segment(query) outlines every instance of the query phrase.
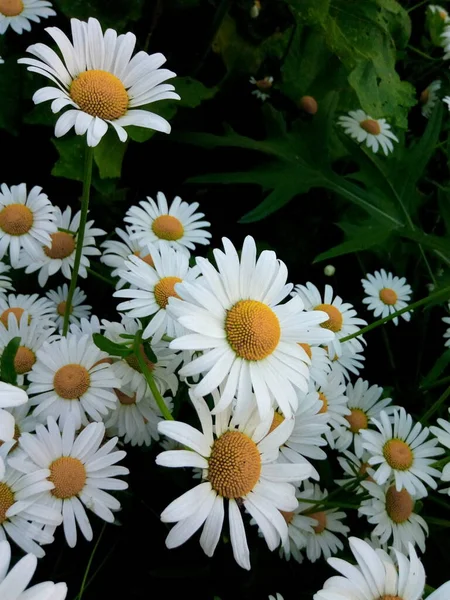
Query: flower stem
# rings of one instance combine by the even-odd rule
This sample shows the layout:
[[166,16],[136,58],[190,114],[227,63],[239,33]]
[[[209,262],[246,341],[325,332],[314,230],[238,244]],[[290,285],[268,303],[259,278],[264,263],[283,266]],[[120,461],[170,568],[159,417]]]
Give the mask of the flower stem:
[[80,590],[75,600],[81,600],[83,595],[86,584],[87,579],[92,563],[93,559],[102,537],[106,527],[106,522],[104,524],[98,538],[96,543],[91,553],[83,578],[81,585]]
[[440,299],[444,300],[450,297],[450,285],[433,293],[428,296],[397,311],[385,317],[374,322],[354,333],[345,337],[340,340],[341,343],[345,342],[362,335],[381,325],[382,325],[405,313],[416,309],[433,301]]
[[113,280],[99,273],[93,269],[91,268],[86,268],[87,272],[91,275],[102,281],[107,284],[115,288],[115,284]]
[[424,423],[428,421],[430,417],[434,414],[447,399],[450,395],[450,385],[444,392],[428,410],[423,416],[420,420],[421,423]]
[[88,211],[92,176],[94,149],[86,145],[83,179],[83,188],[81,204],[81,214],[79,227],[76,244],[76,250],[73,271],[67,299],[64,317],[63,331],[63,335],[66,336],[69,328],[69,319],[72,308],[72,302],[77,282],[83,247],[84,237]]

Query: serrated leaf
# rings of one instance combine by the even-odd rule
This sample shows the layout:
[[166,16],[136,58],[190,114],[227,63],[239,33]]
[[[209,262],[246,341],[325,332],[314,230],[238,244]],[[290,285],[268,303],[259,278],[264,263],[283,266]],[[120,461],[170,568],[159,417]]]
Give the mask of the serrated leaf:
[[7,344],[2,354],[0,361],[0,380],[4,382],[9,384],[16,385],[17,381],[17,375],[14,364],[15,357],[21,342],[21,337],[15,337]]
[[351,253],[366,250],[378,245],[384,244],[392,231],[389,228],[383,227],[361,225],[361,230],[359,234],[327,251],[320,254],[312,261],[315,263]]
[[98,333],[93,333],[93,340],[96,346],[101,350],[113,356],[118,356],[122,358],[125,358],[133,354],[133,350],[125,345],[116,343],[111,340],[105,336]]

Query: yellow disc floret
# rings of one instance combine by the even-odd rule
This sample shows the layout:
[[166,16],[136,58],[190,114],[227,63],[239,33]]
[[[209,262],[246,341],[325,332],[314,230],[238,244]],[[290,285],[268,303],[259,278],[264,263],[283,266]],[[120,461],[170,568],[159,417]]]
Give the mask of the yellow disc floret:
[[364,411],[358,408],[350,408],[352,414],[344,416],[349,423],[349,428],[352,433],[358,433],[362,429],[368,429],[368,418]]
[[390,306],[395,305],[398,299],[398,295],[397,294],[393,289],[387,288],[383,288],[379,293],[379,297],[381,301],[385,304]]
[[87,477],[86,470],[82,462],[76,458],[63,456],[53,461],[49,468],[51,474],[48,478],[55,486],[51,492],[56,498],[63,499],[68,499],[79,494],[83,489],[85,485]]
[[413,465],[414,456],[412,451],[408,445],[403,440],[397,439],[391,439],[386,442],[383,447],[383,456],[390,467],[396,470],[404,471],[409,469]]
[[[25,311],[22,308],[18,307],[12,307],[7,309],[1,314],[0,319],[0,320],[7,329],[8,327],[8,318],[10,314],[16,315],[15,316],[18,322],[19,322],[21,318],[21,317]],[[30,318],[29,321],[31,320]]]
[[326,529],[327,521],[327,517],[325,511],[320,511],[322,512],[311,513],[313,514],[308,514],[309,517],[316,520],[318,522],[316,526],[312,526],[316,534],[320,534],[321,533]]
[[157,303],[161,308],[165,309],[168,303],[170,297],[180,298],[176,292],[174,288],[177,283],[181,283],[183,281],[178,277],[165,277],[160,280],[154,287],[154,293],[155,299]]
[[54,376],[53,384],[55,391],[60,397],[68,400],[77,399],[88,391],[90,384],[90,375],[86,368],[78,364],[68,364],[57,370]]
[[4,207],[0,212],[0,228],[6,233],[12,236],[21,236],[26,234],[33,226],[34,219],[32,211],[25,205],[18,203],[16,204],[11,204]]
[[6,513],[8,510],[15,502],[14,495],[10,488],[4,483],[0,483],[0,525],[6,520]]
[[320,304],[314,308],[314,310],[321,311],[325,312],[329,318],[324,322],[320,324],[321,327],[328,329],[336,333],[342,329],[343,321],[342,313],[333,305],[329,304]]
[[14,17],[20,15],[24,9],[24,5],[22,0],[0,0],[0,14],[1,14],[7,17]]
[[386,511],[391,520],[398,524],[406,522],[414,511],[414,501],[409,493],[406,489],[402,489],[399,493],[394,486],[392,486],[387,490],[385,502]]
[[74,251],[76,246],[75,239],[73,235],[65,232],[56,232],[50,235],[51,239],[51,247],[49,248],[44,246],[43,249],[46,256],[52,259],[63,259],[69,257]]
[[29,372],[35,363],[36,359],[35,353],[30,349],[24,346],[20,346],[17,351],[14,360],[14,367],[17,374],[21,375]]
[[70,87],[70,95],[72,99],[80,108],[84,112],[95,117],[110,121],[116,120],[125,115],[127,111],[129,102],[128,94],[123,84],[120,79],[111,73],[101,70],[89,70],[80,74],[72,83]]
[[377,120],[371,119],[367,119],[361,122],[360,123],[360,127],[365,131],[370,134],[374,135],[378,135],[381,133],[381,129],[379,124]]
[[171,215],[166,214],[158,217],[153,221],[152,228],[153,232],[158,238],[170,241],[176,241],[182,238],[184,234],[184,228],[179,219]]

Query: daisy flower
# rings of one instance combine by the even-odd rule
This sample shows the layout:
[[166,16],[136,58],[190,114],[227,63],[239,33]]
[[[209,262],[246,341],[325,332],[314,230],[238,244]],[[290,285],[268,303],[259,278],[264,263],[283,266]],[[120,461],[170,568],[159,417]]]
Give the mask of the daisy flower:
[[369,523],[376,526],[372,533],[379,538],[381,545],[393,539],[392,544],[395,549],[403,552],[408,549],[409,544],[418,546],[421,552],[425,552],[425,539],[428,534],[428,526],[424,519],[414,512],[415,501],[420,498],[412,496],[405,488],[398,492],[394,485],[388,484],[380,486],[373,482],[365,481],[361,484],[372,498],[363,501],[358,511],[360,515],[365,515]]
[[41,419],[51,416],[58,420],[62,428],[70,414],[77,430],[88,424],[88,417],[94,421],[101,421],[103,417],[108,414],[108,409],[114,409],[117,401],[113,388],[120,388],[121,382],[115,376],[111,366],[102,360],[108,356],[99,350],[87,335],[80,338],[71,335],[43,345],[37,353],[37,361],[28,375],[30,383],[28,392],[32,397],[30,401],[32,406],[36,406],[33,415]]
[[[435,435],[440,443],[447,448],[450,448],[450,423],[443,419],[438,419],[437,421],[440,427],[433,426],[429,428],[433,435]],[[441,476],[441,480],[445,482],[450,481],[450,463],[447,463],[443,468]],[[443,489],[445,490],[440,490],[440,493],[446,493],[450,495],[450,488]]]
[[188,539],[204,524],[200,544],[207,556],[212,556],[221,536],[224,518],[224,500],[228,500],[228,513],[231,543],[235,560],[243,568],[250,570],[250,558],[240,506],[244,507],[255,520],[262,532],[270,550],[274,550],[280,543],[288,545],[288,527],[279,510],[290,511],[296,508],[295,488],[287,482],[305,480],[311,474],[311,467],[305,464],[275,464],[279,449],[291,433],[293,421],[287,419],[269,435],[265,435],[270,428],[271,419],[261,422],[257,410],[246,414],[246,419],[238,423],[231,416],[231,410],[226,410],[217,415],[214,424],[207,403],[201,398],[196,398],[190,389],[190,396],[201,424],[202,433],[185,423],[173,421],[161,421],[158,426],[159,432],[191,449],[162,452],[156,459],[157,465],[169,467],[196,467],[202,469],[202,483],[190,490],[174,501],[163,511],[160,519],[164,522],[176,522],[166,540],[166,547],[171,548],[178,547]]
[[211,232],[203,229],[211,224],[206,221],[202,221],[204,214],[196,211],[199,206],[197,202],[191,204],[182,201],[180,197],[176,196],[169,207],[166,197],[162,192],[157,192],[157,203],[149,196],[146,201],[141,201],[138,206],[133,206],[128,210],[124,220],[129,223],[132,231],[132,240],[136,240],[142,248],[147,248],[149,244],[158,242],[169,245],[188,254],[195,249],[195,244],[208,245]]
[[167,310],[167,306],[171,297],[179,297],[174,285],[182,282],[196,279],[198,272],[196,268],[190,268],[188,255],[169,247],[163,246],[149,246],[150,253],[153,259],[154,267],[145,263],[139,258],[132,256],[125,263],[126,270],[119,271],[119,276],[132,285],[133,288],[118,290],[112,295],[122,298],[129,298],[130,300],[120,303],[117,308],[120,311],[127,311],[127,316],[139,318],[152,316],[151,320],[145,329],[143,335],[144,339],[152,337],[154,343],[159,342],[165,333],[170,337],[178,337],[185,331]]
[[[174,396],[178,388],[178,379],[174,372],[178,363],[177,357],[174,352],[170,350],[167,342],[161,341],[150,346],[157,359],[156,363],[151,362],[145,353],[143,344],[140,349],[142,358],[152,373],[154,380],[159,391],[163,396],[169,389]],[[148,384],[134,353],[125,359],[113,362],[112,369],[118,379],[122,382],[122,386],[128,386],[132,392],[136,392],[138,402],[148,391]],[[113,342],[122,343],[126,340],[120,335],[136,335],[142,328],[137,320],[125,317],[121,323],[102,321],[105,331],[104,335]]]
[[[298,295],[302,300],[307,311],[316,311],[325,312],[329,318],[326,321],[321,323],[321,327],[331,331],[336,335],[330,341],[328,347],[330,359],[342,353],[342,346],[339,339],[355,333],[360,329],[359,325],[367,325],[366,321],[357,317],[352,305],[348,303],[344,303],[338,295],[334,297],[332,286],[326,284],[323,298],[317,287],[309,281],[306,285],[297,285],[294,289],[293,296]],[[355,341],[351,339],[350,344]]]
[[[21,437],[20,445],[23,451],[23,456],[10,459],[14,467],[27,473],[32,473],[39,469],[48,470],[47,482],[51,482],[52,486],[40,496],[40,501],[62,515],[65,538],[70,547],[75,547],[77,540],[77,525],[86,539],[91,542],[93,534],[84,506],[106,521],[112,523],[114,519],[113,511],[120,510],[120,502],[104,490],[123,490],[129,487],[127,483],[115,477],[129,474],[128,468],[115,465],[127,455],[124,451],[113,451],[117,442],[116,437],[101,445],[105,435],[104,423],[91,423],[76,436],[75,422],[71,415],[67,418],[61,432],[53,417],[48,417],[47,426],[39,425],[35,434],[24,433]],[[45,530],[55,531],[55,526],[47,526]]]
[[0,541],[0,596],[6,600],[39,600],[65,600],[67,593],[67,585],[64,583],[43,582],[31,587],[27,587],[33,576],[37,566],[37,557],[31,553],[20,559],[8,573],[11,559],[11,549],[10,544],[6,541]]
[[445,324],[449,325],[449,326],[443,336],[446,341],[445,342],[445,347],[450,347],[450,317],[443,317],[442,320]]
[[26,311],[29,323],[37,322],[41,328],[48,327],[54,327],[54,323],[51,320],[50,314],[52,310],[51,302],[45,298],[39,298],[38,294],[28,295],[17,294],[19,295],[10,294],[7,296],[0,294],[0,321],[6,328],[8,324],[9,315],[13,313],[18,321]]
[[318,395],[322,405],[320,412],[327,416],[327,424],[331,427],[332,431],[329,429],[324,433],[331,448],[335,447],[336,430],[338,431],[343,427],[347,427],[348,423],[347,418],[351,416],[351,412],[348,407],[348,400],[346,396],[346,389],[339,374],[333,371],[328,380],[326,385],[317,388]]
[[70,333],[79,338],[87,334],[91,338],[96,333],[101,333],[103,327],[100,322],[97,316],[93,315],[89,318],[80,318],[79,323],[72,323],[69,328]]
[[328,493],[326,489],[322,491],[318,485],[306,481],[304,484],[304,490],[297,493],[296,497],[301,500],[299,514],[307,512],[307,516],[315,521],[312,532],[305,532],[306,542],[306,553],[309,560],[313,563],[323,555],[326,559],[338,551],[343,549],[343,542],[337,537],[336,533],[340,533],[346,537],[350,529],[341,522],[346,516],[344,512],[338,512],[337,508],[313,511],[316,506],[320,509],[320,505],[317,501],[322,500],[327,497]]
[[252,95],[254,95],[258,98],[263,102],[271,96],[268,92],[272,87],[274,80],[272,76],[267,76],[257,81],[253,76],[248,80],[251,84],[256,86],[257,89],[252,91]]
[[[261,9],[261,4],[260,0],[254,0],[253,4],[250,10],[250,14],[251,18],[256,18],[259,16]],[[278,600],[283,600],[283,598],[277,599],[279,598],[276,599],[269,595],[269,599]],[[279,595],[278,593],[277,596]]]
[[327,350],[318,346],[311,346],[310,344],[300,343],[300,346],[304,349],[311,361],[309,368],[309,376],[313,383],[317,385],[325,385],[331,370],[331,362],[328,356]]
[[420,102],[422,105],[421,112],[424,117],[429,118],[435,106],[439,99],[438,92],[441,88],[442,83],[441,80],[435,80],[424,90],[422,92],[420,96]]
[[384,118],[380,119],[374,119],[359,108],[358,110],[349,112],[348,115],[339,117],[338,124],[344,128],[345,133],[354,139],[359,143],[365,142],[366,146],[371,149],[376,154],[381,146],[381,148],[386,156],[393,151],[394,147],[392,141],[398,142],[399,141],[395,134],[391,131],[391,127]]
[[380,399],[383,392],[383,388],[376,385],[369,387],[369,383],[360,378],[354,384],[348,383],[346,390],[347,403],[350,413],[345,418],[347,422],[346,428],[340,429],[336,441],[336,449],[341,451],[347,449],[353,444],[356,456],[361,457],[364,451],[362,445],[361,430],[367,429],[371,418],[378,417],[380,412],[384,410],[389,416],[398,406],[389,406],[393,400],[389,398]]
[[341,355],[334,354],[332,361],[332,371],[339,373],[343,381],[350,381],[353,373],[357,377],[364,366],[365,356],[363,355],[364,347],[360,340],[363,339],[360,335],[359,339],[355,338],[341,345]]
[[352,490],[359,494],[365,492],[365,491],[361,484],[365,481],[373,481],[372,475],[374,471],[370,467],[368,461],[370,455],[368,452],[364,451],[361,457],[356,456],[355,454],[349,451],[343,451],[343,456],[337,456],[337,459],[345,475],[343,479],[336,479],[335,483],[340,486],[348,486],[351,482],[353,483]]
[[[64,316],[67,304],[68,290],[68,284],[63,284],[62,286],[58,286],[57,290],[49,290],[46,295],[52,304],[52,312],[49,316],[55,324],[58,330],[62,330],[64,321]],[[90,305],[83,304],[87,297],[85,293],[77,286],[73,296],[69,318],[69,323],[79,325],[81,319],[88,319],[92,308]]]
[[173,86],[163,82],[175,76],[172,71],[158,68],[167,60],[161,53],[150,55],[140,51],[131,59],[136,43],[136,36],[132,33],[120,35],[110,28],[103,34],[101,26],[97,19],[91,18],[87,23],[71,18],[71,24],[73,44],[60,29],[54,27],[45,29],[56,43],[63,58],[63,62],[49,47],[39,43],[28,47],[28,52],[38,58],[23,58],[18,61],[28,65],[28,70],[37,72],[55,82],[57,86],[45,87],[35,92],[33,99],[36,104],[52,99],[52,111],[56,113],[66,106],[73,107],[62,115],[56,123],[55,136],[62,137],[74,126],[77,135],[87,134],[87,146],[96,146],[107,132],[108,124],[112,126],[123,143],[127,140],[127,133],[124,127],[132,125],[170,134],[170,124],[162,117],[147,110],[136,108],[163,99],[180,100]]
[[[363,303],[368,305],[368,309],[373,310],[375,318],[383,318],[407,306],[410,300],[412,292],[411,286],[407,283],[404,277],[400,278],[389,273],[382,269],[372,274],[368,274],[366,279],[361,280],[364,290],[367,295],[363,300]],[[405,312],[400,316],[407,321],[410,321],[410,312]],[[393,320],[395,325],[399,324],[396,316]]]
[[13,417],[15,422],[14,425],[14,433],[12,442],[8,454],[8,458],[16,453],[19,449],[19,444],[20,436],[25,432],[29,433],[34,432],[38,423],[37,419],[29,413],[30,411],[30,406],[28,402],[27,403],[8,409],[8,411]]
[[5,292],[10,291],[14,291],[14,286],[10,277],[6,275],[10,270],[10,266],[0,262],[0,293],[4,294]]
[[205,395],[224,384],[220,402],[215,408],[215,412],[225,409],[237,394],[237,413],[247,411],[253,399],[252,387],[255,393],[259,410],[262,418],[269,416],[274,399],[286,417],[291,417],[299,405],[295,387],[306,393],[308,383],[310,358],[298,342],[313,344],[328,343],[334,338],[334,333],[319,326],[328,318],[323,311],[304,312],[302,300],[298,296],[280,305],[292,289],[292,284],[286,284],[287,268],[272,251],[263,251],[257,260],[255,240],[249,236],[245,239],[240,259],[232,242],[224,238],[224,253],[216,248],[213,252],[218,269],[205,258],[197,258],[197,264],[203,276],[198,280],[177,285],[177,293],[181,298],[170,298],[169,310],[190,333],[171,342],[170,348],[204,352],[179,371],[181,377],[204,373],[204,378],[192,388],[197,396]]
[[0,0],[0,35],[4,34],[10,26],[16,33],[20,34],[24,31],[31,31],[31,21],[39,23],[41,18],[47,18],[51,16],[55,16],[56,13],[52,8],[51,2],[44,0]]
[[[307,534],[313,535],[318,522],[314,517],[302,514],[303,507],[303,503],[299,503],[297,507],[292,511],[281,511],[288,527],[289,543],[288,547],[280,546],[280,556],[288,561],[292,557],[297,563],[303,563],[303,557],[300,551],[307,546]],[[297,490],[295,495],[300,497],[301,491]]]
[[442,19],[447,24],[450,20],[448,12],[442,7],[438,5],[429,5],[428,8],[432,13],[437,13]]
[[9,249],[11,264],[14,268],[19,268],[19,254],[22,247],[30,256],[31,260],[36,260],[42,246],[48,247],[52,244],[50,235],[57,230],[55,211],[46,194],[41,193],[42,187],[34,186],[27,195],[27,185],[23,183],[10,188],[5,184],[0,185],[0,259],[4,256]]
[[429,465],[435,462],[434,458],[444,452],[443,448],[437,447],[438,440],[433,438],[426,441],[429,436],[429,429],[418,423],[414,424],[411,416],[401,407],[393,413],[393,419],[389,417],[385,411],[380,412],[379,420],[375,419],[371,421],[379,431],[361,430],[362,445],[371,455],[368,462],[372,466],[377,466],[373,476],[374,480],[380,485],[394,480],[397,491],[401,491],[404,487],[412,495],[426,496],[428,493],[423,481],[434,490],[437,486],[435,479],[441,474]]
[[[51,235],[51,243],[48,248],[41,246],[37,255],[32,256],[27,252],[23,252],[20,257],[19,265],[28,274],[39,270],[38,281],[41,287],[45,286],[49,277],[55,274],[60,270],[65,278],[71,280],[75,257],[80,221],[81,211],[77,212],[72,219],[72,207],[67,207],[63,212],[56,207],[56,223],[58,230]],[[96,242],[95,237],[107,234],[104,230],[93,227],[94,221],[88,221],[86,225],[79,271],[79,277],[87,278],[87,269],[91,265],[88,256],[96,256],[101,254],[100,250],[95,247]]]
[[[13,415],[9,411],[4,409],[9,409],[23,405],[28,403],[28,396],[26,392],[20,388],[4,382],[0,382],[0,441],[7,442],[14,440],[15,428],[15,423]],[[4,463],[2,458],[0,455],[0,476],[2,476],[4,472]]]
[[[104,241],[101,245],[104,249],[103,254],[99,260],[114,270],[110,273],[112,277],[118,277],[119,271],[125,269],[125,261],[132,255],[136,256],[151,266],[154,266],[151,256],[146,249],[142,249],[138,241],[131,239],[132,230],[128,226],[125,231],[119,228],[115,229],[116,234],[124,241],[108,240]],[[116,285],[116,289],[121,289],[126,283],[125,279],[120,278]]]

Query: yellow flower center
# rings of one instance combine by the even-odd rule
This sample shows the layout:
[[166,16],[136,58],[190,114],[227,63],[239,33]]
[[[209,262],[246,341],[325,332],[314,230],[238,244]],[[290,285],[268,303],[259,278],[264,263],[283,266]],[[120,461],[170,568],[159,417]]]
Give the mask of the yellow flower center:
[[50,235],[51,239],[51,247],[49,248],[44,246],[43,249],[46,256],[52,259],[64,259],[70,256],[74,252],[76,244],[74,236],[68,233],[64,232],[56,232]]
[[[125,359],[129,366],[140,373],[142,373],[142,371],[137,358],[134,354],[129,356]],[[149,360],[145,353],[143,345],[141,343],[140,348],[140,355],[151,372],[155,369],[155,364]]]
[[129,396],[117,389],[113,389],[119,401],[122,405],[132,405],[136,403],[136,393],[133,394],[133,396]]
[[328,316],[328,320],[320,324],[322,328],[328,329],[336,333],[340,331],[342,327],[343,323],[343,319],[342,314],[336,307],[330,304],[320,304],[314,308],[314,310],[321,311],[325,312]]
[[121,80],[111,73],[101,70],[89,70],[80,74],[72,83],[70,87],[70,95],[73,101],[79,106],[81,110],[88,114],[105,120],[112,121],[118,119],[126,114],[128,107],[129,99],[128,94]]
[[13,17],[17,16],[22,13],[24,9],[24,5],[22,0],[0,0],[0,13],[7,17]]
[[14,495],[10,488],[4,483],[0,483],[0,526],[6,519],[6,513],[8,510],[15,502]]
[[226,498],[233,499],[243,497],[252,491],[259,479],[261,468],[261,460],[259,451],[255,443],[246,435],[237,431],[227,431],[214,442],[209,460],[208,477],[212,487],[218,494]]
[[[57,306],[57,312],[60,316],[64,316],[65,314],[67,303],[66,301],[61,301]],[[73,310],[73,306],[72,306],[69,312],[69,314],[72,314]]]
[[33,225],[34,219],[32,211],[25,205],[17,203],[18,204],[11,204],[4,207],[0,212],[0,228],[6,233],[12,236],[20,236],[25,234],[30,230]]
[[[358,475],[361,477],[365,475],[366,475],[367,471],[370,467],[369,463],[367,462],[363,463],[362,463],[358,471]],[[374,482],[373,478],[369,476],[364,477],[364,481]]]
[[157,303],[161,308],[165,309],[168,303],[170,297],[180,298],[179,296],[175,291],[174,287],[177,283],[181,283],[183,281],[178,277],[164,277],[155,285],[154,292],[155,299]]
[[[0,317],[0,320],[7,329],[8,327],[8,318],[10,314],[14,314],[19,323],[20,319],[24,312],[24,309],[17,307],[13,307],[5,310]],[[31,318],[27,319],[30,323],[31,319]]]
[[318,414],[322,414],[327,412],[328,410],[328,401],[325,395],[321,392],[319,392],[319,398],[322,402],[322,406]]
[[278,427],[285,419],[280,413],[276,412],[275,411],[273,418],[272,423],[269,430],[267,435],[268,435]]
[[302,347],[305,351],[309,358],[312,359],[312,350],[310,345],[306,343],[299,343],[298,345]]
[[[14,428],[14,433],[13,438],[16,442],[11,448],[9,452],[10,453],[12,453],[18,446],[18,441],[21,435],[21,432],[17,423],[15,423]],[[0,448],[5,442],[1,440],[0,440]]]
[[383,596],[378,599],[380,600],[404,600],[399,596],[387,595],[383,595]]
[[56,498],[63,499],[68,499],[79,494],[83,489],[85,485],[87,477],[86,471],[84,466],[79,459],[76,458],[63,456],[55,460],[49,467],[51,474],[47,479],[54,484],[55,488],[51,492]]
[[420,95],[420,103],[424,105],[428,102],[430,93],[428,88],[427,88],[423,90]]
[[300,108],[304,110],[307,114],[309,114],[313,115],[317,113],[318,109],[318,104],[314,97],[308,96],[304,96],[300,99],[299,104]]
[[158,217],[153,221],[152,228],[153,232],[158,238],[171,241],[176,241],[183,237],[184,233],[184,228],[179,219],[167,214]]
[[137,251],[133,253],[136,256],[145,262],[145,263],[154,268],[154,262],[150,254],[148,254],[144,256],[141,255],[140,251]]
[[286,522],[286,523],[288,526],[291,522],[295,514],[293,511],[284,511],[280,510],[280,512],[284,518]]
[[441,19],[445,21],[448,17],[448,15],[447,11],[443,10],[442,10],[438,13],[441,18]]
[[356,408],[351,409],[351,415],[344,416],[349,423],[350,427],[350,431],[353,433],[358,433],[362,429],[368,429],[368,419],[366,415],[363,410]]
[[228,341],[231,347],[239,357],[249,361],[255,361],[262,360],[272,354],[279,342],[281,334],[281,330],[278,318],[271,308],[262,302],[251,300],[240,300],[227,313],[225,321],[225,329]]
[[322,533],[325,530],[327,522],[327,517],[325,512],[321,511],[316,513],[308,514],[309,517],[315,519],[319,523],[315,526],[313,526],[313,530],[318,534]]
[[88,370],[84,367],[78,364],[69,364],[62,367],[56,371],[53,381],[55,392],[62,398],[69,400],[77,399],[87,392],[90,386],[90,376]]
[[28,348],[24,346],[20,346],[18,349],[14,359],[14,366],[16,373],[20,375],[29,372],[36,361],[36,357],[33,351]]
[[389,288],[383,288],[379,293],[379,297],[382,302],[387,305],[395,305],[398,299],[398,296],[394,290]]
[[265,78],[256,81],[255,85],[261,90],[267,90],[271,88],[273,84],[273,80],[269,77],[265,77]]
[[394,486],[391,486],[386,493],[386,499],[385,501],[386,511],[392,521],[398,524],[407,521],[413,512],[414,506],[414,501],[409,493],[406,489],[402,489],[399,493]]
[[384,444],[383,451],[383,455],[386,461],[391,468],[402,471],[407,470],[412,466],[414,457],[411,449],[405,442],[399,439],[391,439]]
[[371,119],[367,119],[360,122],[360,127],[368,133],[374,135],[378,135],[381,133],[381,129],[379,124],[377,120]]

